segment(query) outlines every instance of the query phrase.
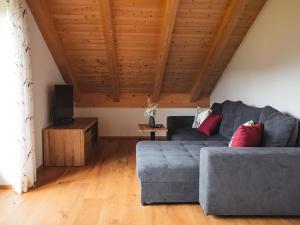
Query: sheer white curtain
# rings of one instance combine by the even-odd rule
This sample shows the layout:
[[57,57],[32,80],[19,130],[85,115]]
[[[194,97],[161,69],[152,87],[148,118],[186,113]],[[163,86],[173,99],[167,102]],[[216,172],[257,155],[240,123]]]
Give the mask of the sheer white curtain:
[[10,26],[10,35],[12,42],[12,50],[13,64],[10,75],[12,76],[11,82],[14,87],[14,92],[11,101],[15,101],[11,106],[10,110],[14,111],[15,117],[14,125],[15,133],[12,134],[15,141],[14,150],[12,148],[13,162],[15,169],[15,177],[13,186],[15,191],[19,193],[26,192],[32,187],[33,187],[36,180],[36,167],[35,148],[33,116],[33,88],[30,55],[30,49],[27,19],[28,15],[27,6],[24,0],[7,0],[8,8],[8,18]]

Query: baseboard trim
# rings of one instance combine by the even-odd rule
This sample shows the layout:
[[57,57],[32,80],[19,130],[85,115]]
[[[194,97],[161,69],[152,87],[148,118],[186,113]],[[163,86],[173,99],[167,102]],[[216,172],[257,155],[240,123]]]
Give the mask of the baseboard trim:
[[37,174],[44,168],[43,165],[43,164],[38,167],[37,167],[36,171],[37,169]]
[[12,185],[0,185],[0,189],[12,189]]

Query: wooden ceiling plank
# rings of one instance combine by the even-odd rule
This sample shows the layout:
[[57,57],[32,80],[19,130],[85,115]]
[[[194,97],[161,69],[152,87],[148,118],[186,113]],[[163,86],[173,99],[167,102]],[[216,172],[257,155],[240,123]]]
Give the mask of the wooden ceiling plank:
[[51,53],[55,61],[64,80],[68,84],[72,84],[74,88],[75,98],[77,101],[80,97],[80,89],[74,77],[75,76],[67,59],[60,39],[54,24],[52,20],[47,6],[45,1],[37,0],[27,0],[27,3],[30,9],[30,10],[34,17],[42,34]]
[[204,84],[205,77],[209,75],[209,70],[213,65],[214,61],[220,56],[234,29],[248,1],[249,0],[231,0],[220,25],[216,33],[211,46],[205,58],[203,63],[197,72],[196,77],[197,77],[191,92],[191,102],[195,102],[198,99]]
[[112,96],[114,101],[118,102],[120,99],[120,82],[119,67],[115,42],[115,34],[113,26],[113,22],[112,10],[110,0],[99,0],[100,9],[103,26],[103,32],[105,43],[107,58],[108,65],[111,76],[112,84]]
[[173,32],[175,24],[177,12],[178,10],[179,0],[167,0],[166,6],[165,17],[163,22],[161,40],[159,50],[159,56],[158,63],[156,71],[155,80],[152,98],[153,101],[156,102],[159,100],[163,83],[165,75],[169,52],[172,39]]

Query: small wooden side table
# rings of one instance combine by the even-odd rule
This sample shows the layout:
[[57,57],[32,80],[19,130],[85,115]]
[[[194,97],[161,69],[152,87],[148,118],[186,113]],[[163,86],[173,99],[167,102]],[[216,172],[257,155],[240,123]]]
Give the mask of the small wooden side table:
[[162,124],[157,124],[159,127],[152,128],[147,125],[149,124],[138,124],[139,132],[150,132],[150,138],[151,140],[155,140],[155,132],[160,131],[168,131],[168,129]]

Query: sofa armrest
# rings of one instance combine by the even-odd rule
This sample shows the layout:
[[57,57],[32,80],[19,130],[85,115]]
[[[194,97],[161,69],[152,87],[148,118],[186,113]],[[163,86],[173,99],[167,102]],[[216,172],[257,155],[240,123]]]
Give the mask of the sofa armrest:
[[208,147],[201,149],[200,155],[200,163],[199,198],[200,203],[203,209],[206,214],[221,215],[300,215],[300,148],[282,147],[266,148],[262,147],[256,148],[240,148],[230,149],[227,147]]
[[168,116],[167,119],[167,128],[170,130],[178,128],[192,128],[193,123],[194,119],[194,116]]

